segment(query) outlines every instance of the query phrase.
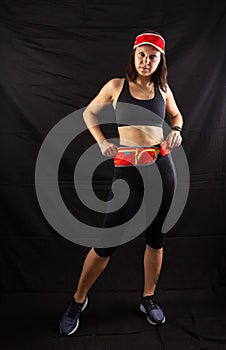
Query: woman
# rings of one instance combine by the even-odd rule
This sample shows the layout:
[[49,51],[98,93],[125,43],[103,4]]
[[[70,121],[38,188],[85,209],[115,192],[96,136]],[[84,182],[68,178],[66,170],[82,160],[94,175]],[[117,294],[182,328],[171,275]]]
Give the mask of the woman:
[[[133,150],[144,152],[148,149],[153,151],[155,162],[161,175],[163,190],[162,201],[156,216],[145,232],[146,245],[144,255],[144,286],[143,295],[140,306],[140,310],[145,313],[150,324],[157,325],[164,323],[165,319],[164,313],[154,298],[155,291],[162,264],[163,252],[163,236],[161,231],[162,225],[169,209],[173,197],[175,185],[175,173],[171,157],[163,153],[164,148],[161,146],[167,145],[169,150],[180,146],[182,139],[180,133],[183,123],[183,118],[177,106],[172,92],[167,83],[167,69],[165,57],[165,41],[159,33],[154,31],[149,31],[138,35],[135,40],[132,52],[126,73],[126,78],[119,78],[111,79],[100,91],[87,107],[84,113],[84,119],[89,130],[98,144],[103,155],[107,157],[114,157],[115,166],[114,171],[114,179],[124,178],[129,184],[132,195],[124,209],[124,214],[134,215],[143,190],[136,167],[136,163],[126,158]],[[79,318],[81,313],[87,305],[88,300],[87,295],[91,287],[108,264],[111,255],[117,247],[92,248],[86,256],[77,288],[72,301],[63,316],[60,323],[60,330],[62,334],[70,335],[76,331],[79,325]],[[115,108],[120,144],[119,148],[104,137],[96,117],[102,106],[107,103],[112,103]],[[141,106],[150,113],[139,115],[135,114],[131,117],[123,106],[128,104]],[[170,119],[171,129],[164,142],[163,123],[166,112]],[[123,215],[116,216],[106,215],[105,227],[110,226]],[[145,166],[142,170],[150,179],[150,166]],[[143,164],[150,162],[145,160]],[[127,152],[123,152],[126,147]]]

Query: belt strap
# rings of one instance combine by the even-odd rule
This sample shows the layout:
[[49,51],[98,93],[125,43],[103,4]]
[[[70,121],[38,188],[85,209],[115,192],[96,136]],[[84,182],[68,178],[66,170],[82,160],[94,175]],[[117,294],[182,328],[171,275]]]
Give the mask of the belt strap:
[[168,143],[167,141],[163,141],[160,145],[159,147],[154,146],[148,147],[119,147],[117,153],[114,158],[114,164],[115,166],[119,166],[146,165],[154,163],[157,158],[157,157],[160,153],[163,157],[164,156],[168,154],[173,150],[168,147]]

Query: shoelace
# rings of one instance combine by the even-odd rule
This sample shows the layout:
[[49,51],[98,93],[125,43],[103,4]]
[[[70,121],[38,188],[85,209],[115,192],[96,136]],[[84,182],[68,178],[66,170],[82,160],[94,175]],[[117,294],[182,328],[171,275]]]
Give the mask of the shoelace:
[[82,304],[77,303],[73,301],[71,304],[68,314],[69,319],[70,318],[74,318],[76,314],[79,314],[80,313],[82,308]]
[[147,299],[145,299],[145,302],[144,300],[147,310],[150,311],[154,309],[157,309],[157,305],[155,301],[151,298]]

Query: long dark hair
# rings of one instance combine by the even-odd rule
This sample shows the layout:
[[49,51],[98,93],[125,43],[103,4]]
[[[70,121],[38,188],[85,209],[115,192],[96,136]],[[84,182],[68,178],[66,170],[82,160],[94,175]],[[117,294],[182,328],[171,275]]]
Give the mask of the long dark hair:
[[[167,86],[167,74],[168,72],[167,68],[165,55],[163,53],[159,53],[161,54],[161,59],[159,64],[155,72],[151,75],[150,79],[155,85],[160,87],[164,92],[166,92]],[[136,79],[138,74],[136,69],[135,66],[134,61],[135,49],[134,49],[131,54],[129,58],[129,60],[126,71],[126,79],[129,81],[133,81],[133,83]],[[146,30],[142,33],[151,33],[161,35],[160,33],[152,30]]]

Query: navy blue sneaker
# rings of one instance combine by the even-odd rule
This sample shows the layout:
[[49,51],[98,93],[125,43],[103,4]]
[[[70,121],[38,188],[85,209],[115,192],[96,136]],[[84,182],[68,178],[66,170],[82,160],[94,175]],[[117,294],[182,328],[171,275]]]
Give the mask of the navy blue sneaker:
[[162,310],[159,306],[155,301],[153,294],[152,296],[147,296],[142,299],[140,306],[140,310],[146,314],[147,314],[147,320],[150,324],[155,325],[159,325],[164,323],[165,321],[165,316]]
[[88,298],[86,297],[85,301],[82,303],[76,303],[74,299],[73,297],[73,299],[69,305],[66,311],[63,315],[60,322],[60,332],[61,334],[70,335],[74,333],[78,328],[79,324],[79,318],[81,313],[86,307],[88,303]]

